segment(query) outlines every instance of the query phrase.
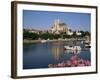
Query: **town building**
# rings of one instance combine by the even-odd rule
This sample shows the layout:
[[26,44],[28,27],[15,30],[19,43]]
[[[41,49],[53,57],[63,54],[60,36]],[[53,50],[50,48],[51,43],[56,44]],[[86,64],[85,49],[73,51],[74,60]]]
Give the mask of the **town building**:
[[55,20],[53,25],[51,29],[52,33],[58,34],[63,33],[65,33],[71,35],[74,33],[70,31],[69,26],[64,23],[60,22],[59,19],[57,20]]

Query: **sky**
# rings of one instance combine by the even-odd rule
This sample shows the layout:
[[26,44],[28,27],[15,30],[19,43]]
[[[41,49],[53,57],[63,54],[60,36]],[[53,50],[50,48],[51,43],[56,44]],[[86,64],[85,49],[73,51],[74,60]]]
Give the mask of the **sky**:
[[73,30],[71,31],[79,31],[77,30],[89,31],[90,33],[91,22],[90,24],[91,20],[91,14],[87,13],[80,13],[76,12],[78,13],[72,12],[60,12],[46,11],[41,11],[27,10],[23,10],[23,27],[26,28],[31,29],[46,30],[51,28],[55,20],[59,19],[61,23],[62,22],[66,23],[69,27],[69,28]]

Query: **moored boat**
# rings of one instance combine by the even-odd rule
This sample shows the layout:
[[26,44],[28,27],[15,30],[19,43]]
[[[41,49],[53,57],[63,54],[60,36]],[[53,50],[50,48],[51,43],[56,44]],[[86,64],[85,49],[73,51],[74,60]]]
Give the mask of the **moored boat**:
[[41,43],[46,43],[48,41],[46,40],[41,40]]
[[65,46],[63,47],[67,50],[81,50],[81,47],[79,46]]
[[90,43],[84,43],[84,47],[87,48],[91,48]]

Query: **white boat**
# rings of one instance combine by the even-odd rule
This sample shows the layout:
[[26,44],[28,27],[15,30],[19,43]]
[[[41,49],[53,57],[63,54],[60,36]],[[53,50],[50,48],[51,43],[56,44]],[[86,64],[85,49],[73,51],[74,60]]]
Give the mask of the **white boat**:
[[84,46],[86,48],[91,48],[91,45],[89,43],[85,43]]
[[79,46],[65,46],[63,47],[67,50],[81,50],[81,47]]
[[46,43],[48,41],[46,40],[41,40],[41,43]]
[[71,54],[69,53],[78,54],[82,51],[80,50],[65,50],[65,53]]

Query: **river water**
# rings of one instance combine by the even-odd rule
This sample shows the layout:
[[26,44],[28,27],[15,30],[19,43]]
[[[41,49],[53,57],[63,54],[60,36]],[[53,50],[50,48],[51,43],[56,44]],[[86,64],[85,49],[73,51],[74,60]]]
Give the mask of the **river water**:
[[[53,42],[39,43],[23,44],[23,69],[29,69],[44,68],[48,68],[48,64],[55,64],[59,63],[63,61],[69,60],[72,56],[76,55],[80,58],[84,59],[85,60],[90,60],[91,62],[91,56],[89,48],[88,50],[74,51],[66,50],[65,51],[64,46],[72,44],[75,45],[71,42],[63,42],[59,41],[61,42]],[[81,47],[84,46],[80,43],[77,44],[80,45]]]

